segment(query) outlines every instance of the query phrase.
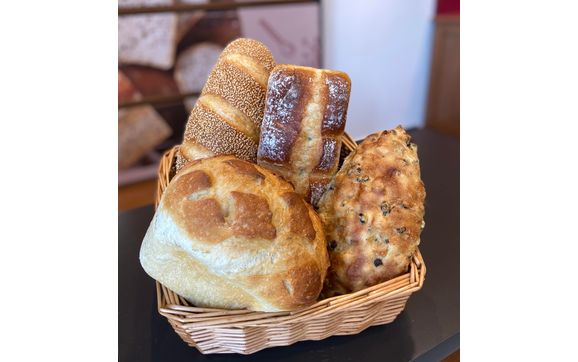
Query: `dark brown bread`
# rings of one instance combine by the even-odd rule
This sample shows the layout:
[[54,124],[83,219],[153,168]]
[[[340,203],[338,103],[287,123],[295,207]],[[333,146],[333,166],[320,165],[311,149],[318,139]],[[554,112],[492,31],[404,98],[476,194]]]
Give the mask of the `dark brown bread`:
[[269,78],[265,112],[262,125],[257,160],[259,164],[276,172],[292,183],[299,194],[315,205],[325,190],[326,186],[337,170],[341,145],[341,136],[344,131],[351,84],[349,77],[342,72],[291,65],[278,65],[273,70]]

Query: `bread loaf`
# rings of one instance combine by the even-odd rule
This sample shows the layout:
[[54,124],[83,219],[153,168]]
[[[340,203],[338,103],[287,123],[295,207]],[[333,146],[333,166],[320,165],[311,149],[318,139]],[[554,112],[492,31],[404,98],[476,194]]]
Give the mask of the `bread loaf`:
[[[149,105],[137,106],[119,109],[118,114],[118,165],[119,169],[125,169],[135,164],[150,151],[171,135],[172,130],[155,110]],[[120,104],[142,99],[142,96],[131,81],[123,72],[118,71],[118,100]]]
[[387,280],[407,271],[408,265],[420,241],[420,234],[423,227],[425,189],[420,177],[420,171],[416,145],[410,142],[410,137],[400,126],[395,129],[368,136],[346,159],[319,204],[319,211],[327,238],[331,264],[323,293],[325,297],[357,291]]
[[[175,65],[174,77],[180,93],[201,92],[213,67],[217,61],[223,49],[220,45],[204,42],[195,45],[187,49],[179,54],[177,61]],[[184,101],[188,111],[192,111],[197,99],[186,99]]]
[[328,258],[322,226],[317,213],[293,189],[286,181],[257,165],[229,156],[217,156],[191,162],[176,175],[166,189],[141,246],[140,259],[142,266],[149,275],[197,306],[264,311],[283,311],[303,307],[315,302],[321,289],[328,265]]
[[[120,64],[137,64],[150,66],[166,70],[173,66],[175,54],[177,37],[177,25],[178,19],[176,14],[172,13],[160,13],[156,14],[142,14],[118,17],[118,55]],[[168,6],[173,5],[173,0],[119,0],[118,8],[127,7]]]
[[341,138],[345,126],[350,90],[350,78],[342,72],[290,65],[277,65],[269,77],[265,112],[261,130],[257,161],[261,165],[281,175],[293,184],[297,192],[315,206],[330,180],[337,170],[341,145]]
[[191,113],[186,126],[183,142],[180,148],[180,159],[177,166],[180,170],[185,162],[212,155],[231,154],[245,160],[256,162],[257,147],[259,139],[261,120],[262,122],[268,75],[274,66],[274,60],[268,49],[261,43],[255,40],[241,38],[232,42],[224,49],[210,75]]
[[144,98],[169,97],[179,94],[179,88],[173,76],[173,72],[160,70],[155,68],[137,65],[126,65],[119,68],[128,77],[135,87]]
[[141,98],[141,96],[134,85],[128,77],[124,73],[119,70],[118,73],[118,103],[121,104],[137,100]]
[[[166,71],[144,66],[136,65],[125,65],[119,68],[127,76],[144,99],[164,97],[171,97],[180,93],[174,78],[172,71]],[[170,145],[181,142],[185,126],[183,120],[187,118],[188,113],[183,104],[176,103],[170,104],[161,102],[151,104],[155,110],[165,121],[171,127],[172,134],[166,145]]]

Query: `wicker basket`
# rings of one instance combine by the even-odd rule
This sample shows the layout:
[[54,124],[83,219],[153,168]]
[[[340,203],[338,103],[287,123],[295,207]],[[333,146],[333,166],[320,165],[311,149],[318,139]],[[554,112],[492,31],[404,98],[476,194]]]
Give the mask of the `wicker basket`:
[[[412,260],[408,272],[391,280],[357,292],[322,300],[309,307],[289,312],[256,312],[245,310],[229,310],[194,307],[183,298],[160,283],[156,282],[158,311],[162,315],[166,317],[179,336],[188,344],[195,347],[203,354],[220,353],[231,353],[250,354],[269,347],[283,346],[306,340],[319,340],[335,335],[345,335],[356,334],[371,326],[391,323],[404,308],[409,296],[422,288],[427,268],[418,249]],[[163,193],[173,175],[176,147],[164,153],[159,169],[159,176],[156,200],[157,206]],[[342,158],[356,147],[356,143],[346,133],[343,139]]]

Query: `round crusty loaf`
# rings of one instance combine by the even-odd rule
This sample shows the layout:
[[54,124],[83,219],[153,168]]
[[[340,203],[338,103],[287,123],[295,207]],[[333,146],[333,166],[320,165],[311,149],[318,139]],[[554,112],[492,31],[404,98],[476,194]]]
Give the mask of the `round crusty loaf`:
[[180,154],[177,170],[181,168],[186,162],[213,155],[231,154],[242,159],[256,162],[257,149],[260,135],[260,127],[263,116],[268,77],[275,64],[273,57],[265,45],[253,39],[240,38],[232,42],[224,49],[209,76],[187,122],[182,144],[179,150]]
[[425,189],[420,177],[420,171],[416,145],[410,142],[410,136],[399,126],[392,130],[368,136],[347,158],[319,203],[319,214],[324,225],[331,263],[323,295],[327,297],[356,291],[385,281],[407,271],[409,262],[420,240],[420,234],[423,227]]
[[318,215],[294,190],[290,184],[264,168],[230,156],[217,156],[191,162],[177,174],[167,187],[141,246],[140,259],[142,266],[149,275],[197,306],[264,311],[278,311],[291,310],[314,303],[320,293],[329,263],[322,226]]

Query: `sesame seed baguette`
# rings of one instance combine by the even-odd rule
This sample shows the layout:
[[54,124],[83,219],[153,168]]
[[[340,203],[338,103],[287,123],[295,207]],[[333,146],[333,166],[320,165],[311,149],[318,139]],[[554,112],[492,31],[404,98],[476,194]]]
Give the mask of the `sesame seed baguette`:
[[189,161],[221,154],[230,154],[245,160],[256,162],[261,122],[263,118],[268,77],[275,64],[273,57],[267,47],[256,40],[241,38],[230,43],[221,54],[206,83],[188,119],[180,152],[177,170],[181,168]]

